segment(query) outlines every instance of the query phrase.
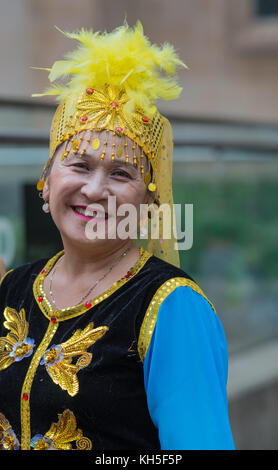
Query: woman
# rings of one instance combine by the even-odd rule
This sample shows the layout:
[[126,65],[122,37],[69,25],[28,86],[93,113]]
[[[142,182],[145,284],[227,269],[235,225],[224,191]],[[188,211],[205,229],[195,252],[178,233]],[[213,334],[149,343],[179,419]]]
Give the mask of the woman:
[[[60,95],[61,101],[53,119],[50,136],[50,156],[37,187],[44,199],[43,210],[50,213],[61,234],[64,250],[49,260],[39,260],[16,269],[6,275],[2,281],[0,292],[0,304],[4,319],[0,343],[0,394],[1,398],[0,433],[2,448],[29,450],[76,449],[126,450],[131,449],[234,449],[229,422],[226,391],[227,371],[227,350],[224,332],[213,306],[193,280],[178,267],[177,252],[172,249],[175,237],[150,239],[149,228],[153,220],[139,215],[141,205],[172,203],[171,171],[172,163],[171,125],[159,114],[153,102],[158,98],[173,99],[181,93],[173,76],[178,65],[183,65],[169,45],[151,46],[140,23],[133,29],[125,25],[107,35],[82,30],[78,33],[66,35],[79,41],[80,47],[68,55],[66,61],[56,62],[50,71],[50,81],[70,75],[70,81],[64,86],[53,86],[47,93]],[[124,209],[134,208],[131,226],[135,221],[142,233],[147,233],[148,251],[137,246],[133,227],[128,237],[124,236]],[[159,222],[158,233],[163,228]]]

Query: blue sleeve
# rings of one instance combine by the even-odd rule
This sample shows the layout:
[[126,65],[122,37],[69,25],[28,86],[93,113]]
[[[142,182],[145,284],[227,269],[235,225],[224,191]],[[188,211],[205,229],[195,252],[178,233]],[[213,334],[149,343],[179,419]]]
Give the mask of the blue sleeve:
[[229,421],[227,394],[226,390],[228,366],[227,346],[224,330],[218,317],[208,302],[204,297],[187,286],[175,289],[163,302],[159,308],[155,328],[144,361],[144,378],[150,416],[158,429],[161,449],[166,450],[228,450],[235,449]]

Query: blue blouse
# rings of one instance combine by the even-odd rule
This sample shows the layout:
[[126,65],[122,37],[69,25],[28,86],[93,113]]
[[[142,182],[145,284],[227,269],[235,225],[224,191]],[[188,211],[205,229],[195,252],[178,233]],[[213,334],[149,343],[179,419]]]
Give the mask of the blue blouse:
[[158,311],[156,325],[144,361],[144,373],[145,385],[150,415],[159,432],[160,443],[163,450],[234,450],[234,443],[229,421],[227,393],[228,358],[225,334],[221,322],[208,301],[201,295],[188,286],[179,286],[163,302]]

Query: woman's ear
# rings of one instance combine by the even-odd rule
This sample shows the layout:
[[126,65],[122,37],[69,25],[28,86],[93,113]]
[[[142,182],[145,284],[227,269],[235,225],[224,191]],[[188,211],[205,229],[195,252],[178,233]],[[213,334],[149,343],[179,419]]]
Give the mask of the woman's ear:
[[45,202],[49,202],[50,191],[49,182],[49,176],[48,176],[45,181],[42,193],[42,196]]

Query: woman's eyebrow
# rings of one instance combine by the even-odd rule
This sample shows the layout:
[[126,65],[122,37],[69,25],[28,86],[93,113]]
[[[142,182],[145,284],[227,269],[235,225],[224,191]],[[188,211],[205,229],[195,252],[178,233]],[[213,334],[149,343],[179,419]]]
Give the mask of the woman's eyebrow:
[[[120,165],[124,167],[128,167],[132,169],[136,169],[136,167],[133,163],[129,162],[127,162],[123,159],[115,158],[112,160],[110,156],[109,165],[114,166],[118,166]],[[87,153],[84,153],[81,157],[80,153],[76,154],[71,158],[81,158],[85,160],[89,163],[91,160],[94,164],[95,160],[92,160],[92,156]],[[102,160],[107,162],[107,161],[109,157],[106,155],[104,160]],[[99,159],[100,161],[100,157],[98,157]]]
[[126,160],[115,159],[114,160],[110,160],[112,161],[110,162],[112,166],[115,165],[113,166],[121,165],[125,167],[129,167],[135,169],[136,167],[133,163],[129,162],[124,161]]

